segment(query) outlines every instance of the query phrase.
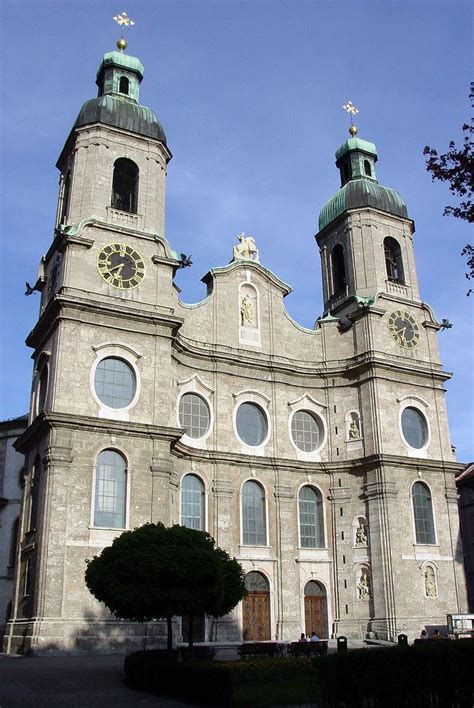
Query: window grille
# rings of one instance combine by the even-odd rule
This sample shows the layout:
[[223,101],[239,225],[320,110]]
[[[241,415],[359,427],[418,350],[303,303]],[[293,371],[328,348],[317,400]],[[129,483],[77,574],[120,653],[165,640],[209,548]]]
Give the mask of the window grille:
[[244,484],[242,495],[242,503],[243,545],[265,546],[267,541],[266,536],[265,501],[264,491],[257,482],[249,481]]
[[99,455],[97,459],[94,512],[94,526],[109,528],[125,528],[126,477],[126,462],[122,455],[113,450],[104,450]]

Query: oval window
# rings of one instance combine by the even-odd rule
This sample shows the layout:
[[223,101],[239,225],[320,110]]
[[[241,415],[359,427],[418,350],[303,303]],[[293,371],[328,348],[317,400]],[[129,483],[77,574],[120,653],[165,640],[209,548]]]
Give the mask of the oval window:
[[294,444],[301,450],[305,452],[310,452],[314,451],[319,447],[322,436],[322,426],[313,414],[307,411],[302,410],[297,412],[292,416],[291,427],[291,431]]
[[200,396],[194,393],[185,393],[181,398],[179,402],[179,418],[181,426],[189,437],[197,439],[202,437],[208,431],[210,422],[210,415],[208,406],[205,400]]
[[126,407],[130,404],[135,396],[136,390],[136,378],[135,373],[131,366],[125,361],[119,358],[113,357],[108,357],[101,360],[97,366],[95,373],[94,383],[96,394],[100,401],[105,405],[111,408],[117,409]]
[[428,428],[426,419],[422,413],[417,409],[412,407],[408,407],[403,410],[401,420],[403,436],[410,447],[417,449],[423,448],[426,444],[428,439]]
[[268,428],[266,416],[262,409],[257,404],[247,402],[240,405],[237,411],[236,422],[237,431],[239,436],[244,443],[250,446],[257,446],[261,445],[267,436]]

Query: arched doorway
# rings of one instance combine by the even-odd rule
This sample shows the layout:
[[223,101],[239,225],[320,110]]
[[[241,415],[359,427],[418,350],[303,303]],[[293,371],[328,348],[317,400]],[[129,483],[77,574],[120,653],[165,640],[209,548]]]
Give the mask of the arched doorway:
[[321,638],[328,638],[327,619],[327,599],[325,587],[316,581],[312,580],[306,584],[304,591],[305,623],[305,633],[310,636],[313,631]]
[[262,641],[271,639],[270,622],[270,602],[269,583],[263,574],[255,571],[251,571],[246,575],[245,584],[247,590],[247,594],[243,601],[243,637],[244,641]]

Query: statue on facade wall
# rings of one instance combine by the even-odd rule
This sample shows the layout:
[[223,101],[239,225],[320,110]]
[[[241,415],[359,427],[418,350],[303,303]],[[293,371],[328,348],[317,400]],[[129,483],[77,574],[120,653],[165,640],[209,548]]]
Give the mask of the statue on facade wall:
[[360,437],[360,431],[359,427],[358,422],[357,420],[353,419],[350,424],[349,429],[349,440],[353,440],[361,438]]
[[233,249],[233,260],[250,260],[256,263],[260,263],[259,256],[259,252],[256,246],[256,243],[254,238],[250,236],[246,236],[243,232],[237,236],[239,242]]
[[425,592],[426,597],[434,598],[437,596],[436,589],[435,577],[433,568],[428,566],[424,572]]
[[356,540],[356,546],[367,546],[367,530],[365,524],[364,525],[361,521],[356,531],[355,542]]
[[359,595],[359,599],[364,600],[370,598],[370,589],[369,578],[366,571],[362,571],[359,583],[357,587]]
[[254,325],[254,308],[249,295],[247,293],[241,300],[240,306],[241,324],[242,326],[247,325]]

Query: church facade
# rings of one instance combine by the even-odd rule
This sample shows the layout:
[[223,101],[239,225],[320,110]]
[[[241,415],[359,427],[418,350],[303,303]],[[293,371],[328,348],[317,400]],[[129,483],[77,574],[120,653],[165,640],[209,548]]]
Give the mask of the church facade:
[[[153,112],[138,102],[143,66],[122,47],[105,55],[97,73],[98,97],[84,104],[57,162],[61,177],[55,236],[41,264],[37,287],[42,292],[39,320],[27,339],[35,361],[29,424],[16,446],[27,461],[11,617],[5,628],[4,651],[84,651],[139,647],[146,633],[149,647],[165,641],[160,622],[143,625],[114,620],[89,593],[84,582],[85,563],[123,531],[150,522],[179,523],[206,531],[245,568],[248,596],[228,617],[199,619],[196,637],[207,641],[292,639],[315,630],[320,637],[395,638],[400,631],[414,637],[422,628],[446,625],[446,613],[467,611],[454,476],[459,470],[450,443],[443,384],[450,376],[442,370],[435,338],[439,325],[430,307],[420,300],[413,249],[413,225],[401,196],[376,181],[376,145],[352,135],[335,153],[342,187],[321,210],[317,240],[322,262],[324,313],[311,330],[296,324],[285,310],[284,299],[291,289],[260,262],[256,240],[243,234],[229,248],[230,264],[211,269],[203,278],[208,294],[199,304],[183,304],[173,278],[188,259],[174,252],[165,237],[165,183],[170,153],[164,131]],[[178,617],[175,623],[176,640],[186,631]]]

